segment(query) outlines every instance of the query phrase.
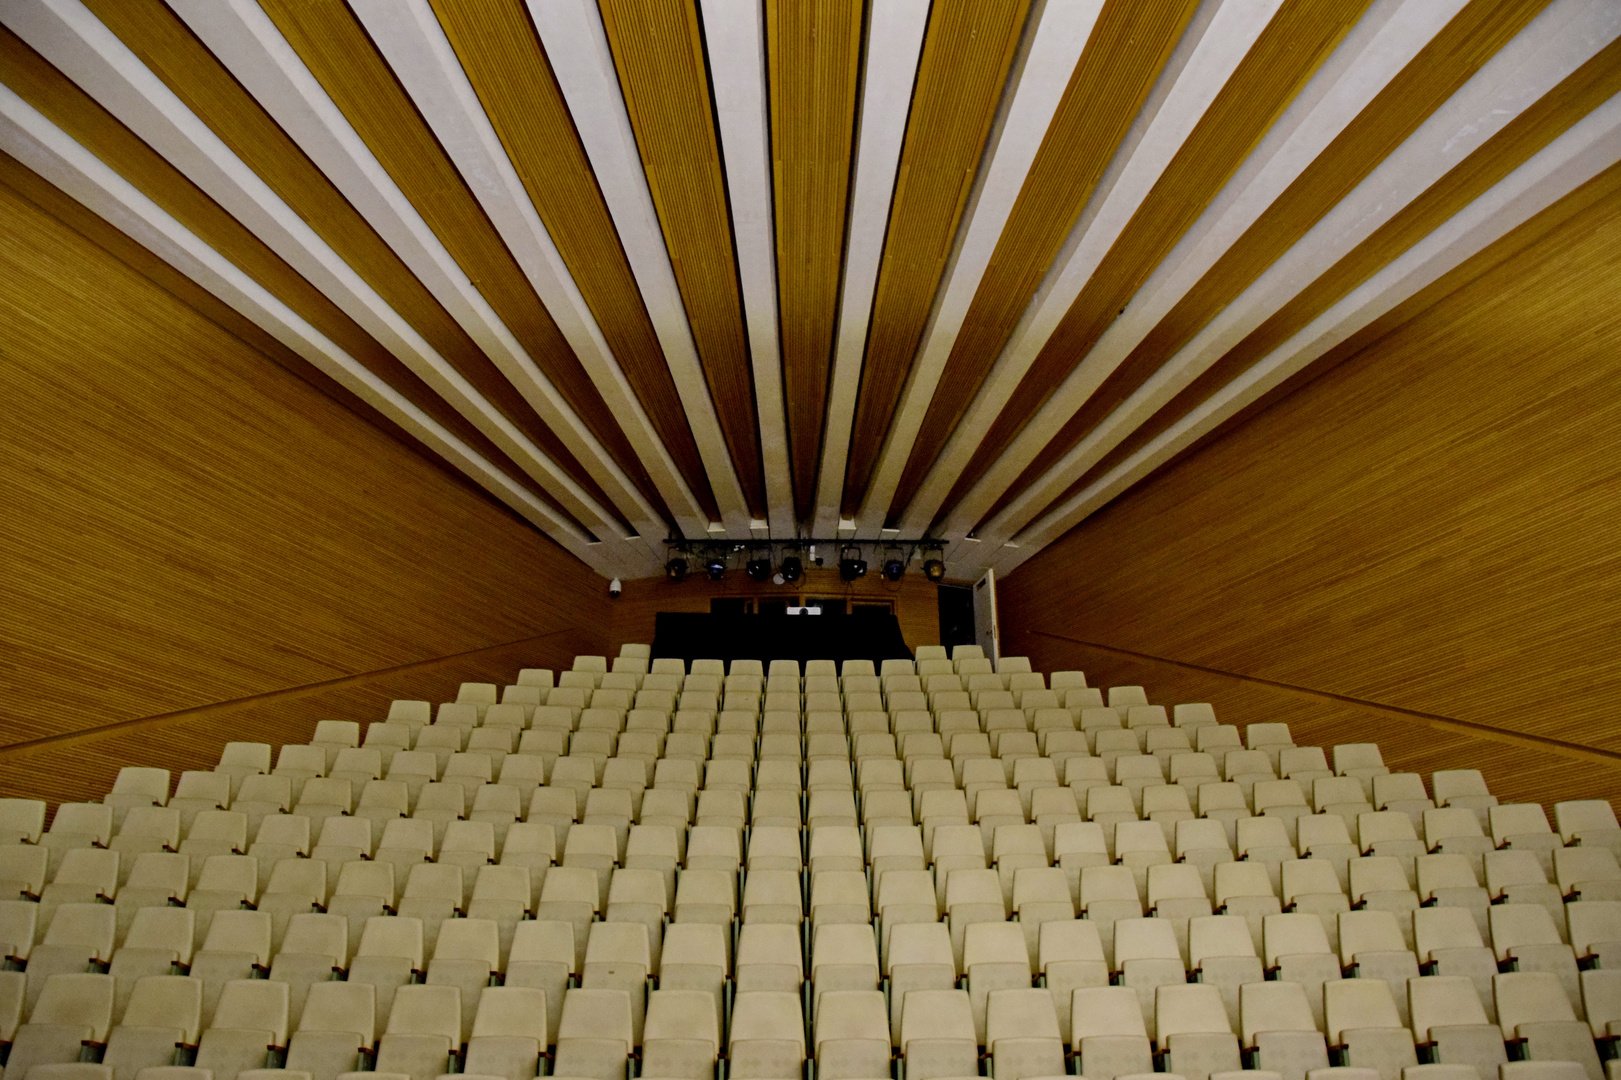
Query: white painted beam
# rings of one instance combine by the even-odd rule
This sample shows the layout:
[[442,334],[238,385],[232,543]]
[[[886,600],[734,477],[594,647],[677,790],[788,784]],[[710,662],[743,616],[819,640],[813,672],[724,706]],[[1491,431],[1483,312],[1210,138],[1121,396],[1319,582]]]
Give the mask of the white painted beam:
[[764,12],[758,0],[702,0],[705,43],[725,168],[731,218],[749,340],[768,512],[769,535],[776,540],[795,537],[796,527],[779,338],[772,178],[767,90]]
[[981,539],[992,547],[1015,534],[1125,438],[1285,304],[1576,69],[1621,34],[1621,8],[1606,0],[1558,0],[1504,47],[1312,229],[1108,417],[1032,485],[1020,493],[981,530]]
[[600,14],[592,0],[527,0],[529,10],[595,173],[672,374],[722,516],[721,528],[729,539],[746,539],[751,536],[750,515],[709,391],[643,169]]
[[[702,533],[708,528],[706,519],[631,387],[539,215],[428,1],[358,0],[352,7],[507,245],[624,432],[683,532]],[[616,487],[627,496],[616,504],[649,543],[659,544],[667,530],[656,511],[621,472]]]
[[1231,417],[1347,338],[1600,173],[1621,161],[1621,98],[1612,98],[1274,351],[1114,469],[1025,529],[995,562],[1000,567],[1013,568]]
[[311,282],[513,458],[525,472],[598,536],[618,538],[619,523],[508,419],[489,403],[359,276],[116,37],[76,0],[19,0],[0,8],[0,20],[135,132]]
[[[1020,192],[1102,8],[1102,0],[1046,4],[1021,69],[1014,76],[1013,97],[993,146],[987,149],[986,173],[961,227],[963,237],[946,274],[857,519],[857,536],[876,540],[880,535],[897,487],[951,352]],[[921,535],[923,527],[905,535]]]
[[592,541],[573,524],[518,485],[298,315],[7,88],[0,85],[0,150],[11,155],[246,317],[408,432],[603,576],[643,571],[645,558],[639,551],[627,558],[623,540]]
[[871,313],[890,207],[929,10],[929,0],[871,0],[863,86],[849,207],[844,275],[811,534],[818,536],[847,535],[839,519],[849,447]]

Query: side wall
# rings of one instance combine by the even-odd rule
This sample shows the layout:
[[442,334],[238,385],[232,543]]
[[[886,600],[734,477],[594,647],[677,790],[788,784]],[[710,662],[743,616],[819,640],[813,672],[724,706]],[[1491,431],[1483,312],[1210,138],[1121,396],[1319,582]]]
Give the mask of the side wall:
[[1028,651],[1042,669],[1082,667],[1094,684],[1141,682],[1160,701],[1210,700],[1227,721],[1286,721],[1302,744],[1378,740],[1392,768],[1480,767],[1499,796],[1540,801],[1621,795],[1621,648],[1621,557],[1621,198],[1610,195],[1314,381],[1116,501],[1004,580],[1000,594],[1007,651]]
[[444,468],[339,404],[11,189],[0,185],[0,481],[6,509],[0,517],[0,644],[6,686],[0,696],[0,794],[65,800],[98,797],[123,764],[163,764],[176,771],[208,766],[227,740],[301,741],[320,718],[379,719],[395,695],[447,699],[461,679],[513,679],[521,666],[567,666],[567,656],[605,649],[606,588],[578,560]]

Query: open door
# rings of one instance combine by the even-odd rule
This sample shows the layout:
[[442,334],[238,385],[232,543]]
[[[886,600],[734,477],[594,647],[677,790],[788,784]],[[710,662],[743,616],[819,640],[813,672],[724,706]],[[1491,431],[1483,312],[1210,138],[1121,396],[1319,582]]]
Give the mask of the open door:
[[973,591],[973,606],[976,643],[983,648],[986,656],[995,665],[999,659],[999,632],[997,614],[994,570],[987,569],[984,576],[975,584]]

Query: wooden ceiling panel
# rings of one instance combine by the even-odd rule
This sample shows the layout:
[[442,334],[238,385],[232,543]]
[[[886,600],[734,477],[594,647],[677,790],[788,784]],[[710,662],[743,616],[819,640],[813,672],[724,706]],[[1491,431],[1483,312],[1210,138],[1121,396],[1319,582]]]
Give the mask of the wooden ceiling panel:
[[496,446],[330,300],[192,182],[13,33],[0,26],[0,80],[202,240],[222,254],[337,345],[390,384],[414,404],[505,471],[510,478],[565,517],[573,520]]
[[[1550,0],[1473,0],[1422,50],[1326,148],[1154,328],[1045,447],[985,519],[989,518],[1070,450],[1290,248],[1547,5]],[[1023,396],[1027,405],[1037,396],[1034,386]]]
[[828,391],[839,294],[862,40],[862,4],[857,0],[783,0],[766,8],[781,351],[795,509],[801,519],[811,518]]
[[1198,5],[1198,0],[1143,5],[1135,0],[1110,0],[1103,10],[1060,103],[972,303],[940,379],[889,510],[891,520],[904,511],[987,376],[1146,99]]
[[1481,146],[1248,335],[1075,482],[1053,505],[1062,503],[1123,462],[1344,297],[1615,94],[1621,93],[1621,43],[1620,39],[1606,47]]
[[710,392],[752,516],[765,518],[766,504],[753,385],[725,186],[697,11],[691,0],[603,0],[600,8],[638,148]]
[[1365,10],[1370,0],[1288,0],[1277,12],[1201,118],[1063,318],[1004,407],[946,501],[949,506],[965,495],[1094,345],[1150,275],[1210,203],[1279,116]]
[[[697,501],[711,520],[719,520],[720,513],[670,371],[609,212],[535,29],[521,0],[432,0],[434,10],[528,193],[626,377]],[[658,493],[649,487],[643,493],[655,500]]]
[[843,515],[853,516],[864,497],[920,342],[1007,79],[1028,12],[1029,0],[980,0],[974,3],[936,3],[931,11],[890,214],[857,403],[842,503]]
[[[260,4],[329,96],[508,329],[611,456],[648,499],[657,495],[630,444],[498,233],[353,13],[342,3],[313,4],[300,0],[260,0]],[[508,415],[542,446],[562,445],[509,381],[497,401]]]

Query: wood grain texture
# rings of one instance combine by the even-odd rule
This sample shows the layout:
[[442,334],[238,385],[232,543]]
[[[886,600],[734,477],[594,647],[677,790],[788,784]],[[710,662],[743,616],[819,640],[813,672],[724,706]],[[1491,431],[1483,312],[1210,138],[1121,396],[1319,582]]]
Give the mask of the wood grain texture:
[[[656,492],[624,434],[509,250],[358,20],[344,3],[311,3],[306,0],[260,0],[264,9],[364,142],[509,331],[644,497],[656,498]],[[504,380],[500,407],[549,454],[562,445],[511,383]],[[612,501],[597,498],[606,513],[616,513]]]
[[801,521],[811,520],[831,369],[834,328],[837,315],[861,53],[863,4],[856,0],[784,0],[766,5],[766,15],[779,321],[791,474],[796,512]]
[[[1059,323],[990,428],[945,503],[949,507],[966,494],[1088,353],[1146,280],[1199,217],[1368,6],[1369,0],[1287,0],[1266,26],[1183,143]],[[1091,416],[1096,401],[1117,382],[1111,378],[1080,411]],[[1065,433],[1082,422],[1077,418],[1064,428]],[[1051,445],[1040,460],[1051,460]]]
[[910,502],[986,378],[1142,106],[1198,4],[1191,0],[1146,5],[1132,0],[1108,0],[1063,95],[970,306],[923,421],[890,507],[889,518],[897,518]]
[[463,680],[511,684],[523,667],[568,668],[577,653],[602,653],[601,634],[573,627],[544,636],[412,664],[131,721],[22,746],[0,748],[0,797],[36,798],[52,802],[101,800],[124,765],[169,768],[172,783],[187,769],[212,769],[227,741],[268,742],[278,751],[282,744],[308,742],[319,720],[336,719],[365,723],[384,720],[393,699],[453,701]]
[[164,210],[287,305],[338,346],[501,468],[515,481],[569,520],[574,520],[495,445],[315,287],[168,162],[5,27],[0,27],[0,80]]
[[865,495],[926,325],[1013,61],[1029,7],[1029,0],[980,0],[974,3],[936,3],[930,13],[892,200],[851,437],[842,504],[843,516],[854,517]]
[[1621,90],[1621,40],[1607,46],[1492,137],[1271,316],[1083,475],[1053,505],[1060,504],[1130,457],[1304,327],[1567,130],[1589,112]]
[[[1612,638],[1621,614],[1621,572],[1612,554],[1621,519],[1621,469],[1610,451],[1621,427],[1621,170],[1611,170],[1566,200],[1581,210],[1330,371],[1096,514],[1001,582],[1002,624],[1499,730],[1621,754],[1621,732],[1613,722],[1618,669]],[[1595,790],[1614,798],[1614,781],[1550,765],[1538,780],[1523,795],[1549,801]],[[1519,773],[1522,758],[1476,747],[1459,764]],[[1330,730],[1343,742],[1368,729],[1349,717]]]
[[[1318,222],[1546,6],[1546,0],[1474,0],[1449,22],[1312,162],[1178,302],[1060,430],[985,518],[990,518],[1088,434]],[[1003,416],[1020,400],[1017,393]]]
[[[166,262],[10,156],[0,152],[0,184],[82,236],[160,288],[358,416],[403,442],[447,477],[517,521],[526,521],[438,454],[378,410]],[[491,443],[492,461],[521,485],[524,475]]]
[[[625,376],[686,483],[710,520],[719,520],[720,513],[662,349],[592,169],[523,0],[432,0],[434,9],[514,167]],[[656,490],[643,492],[664,511]]]
[[0,427],[0,483],[8,508],[0,524],[0,564],[8,567],[0,635],[7,643],[8,687],[0,706],[2,741],[16,743],[426,660],[601,622],[605,611],[600,579],[550,540],[437,469],[9,189],[0,187],[0,398],[8,402],[8,422]]
[[753,384],[727,198],[695,0],[602,0],[599,6],[644,169],[713,402],[750,512],[758,519],[767,515]]
[[620,645],[629,642],[651,643],[658,612],[708,612],[713,597],[779,598],[785,596],[809,596],[886,599],[893,602],[904,640],[909,647],[939,643],[938,587],[913,571],[897,582],[886,582],[874,572],[855,582],[843,582],[835,568],[807,566],[801,582],[781,585],[756,583],[735,569],[718,583],[696,575],[676,584],[663,577],[625,581],[622,597],[611,602],[610,654],[616,654]]
[[1132,653],[1038,632],[1016,638],[1017,647],[1030,651],[1033,665],[1043,670],[1084,670],[1091,685],[1143,685],[1153,703],[1211,702],[1221,722],[1241,725],[1260,722],[1288,723],[1295,744],[1330,747],[1351,742],[1376,742],[1390,770],[1421,772],[1428,787],[1431,774],[1439,769],[1479,768],[1500,801],[1543,803],[1551,821],[1554,802],[1590,798],[1621,803],[1621,761],[1617,757],[1523,736],[1476,729],[1444,719],[1416,716],[1381,706]]

